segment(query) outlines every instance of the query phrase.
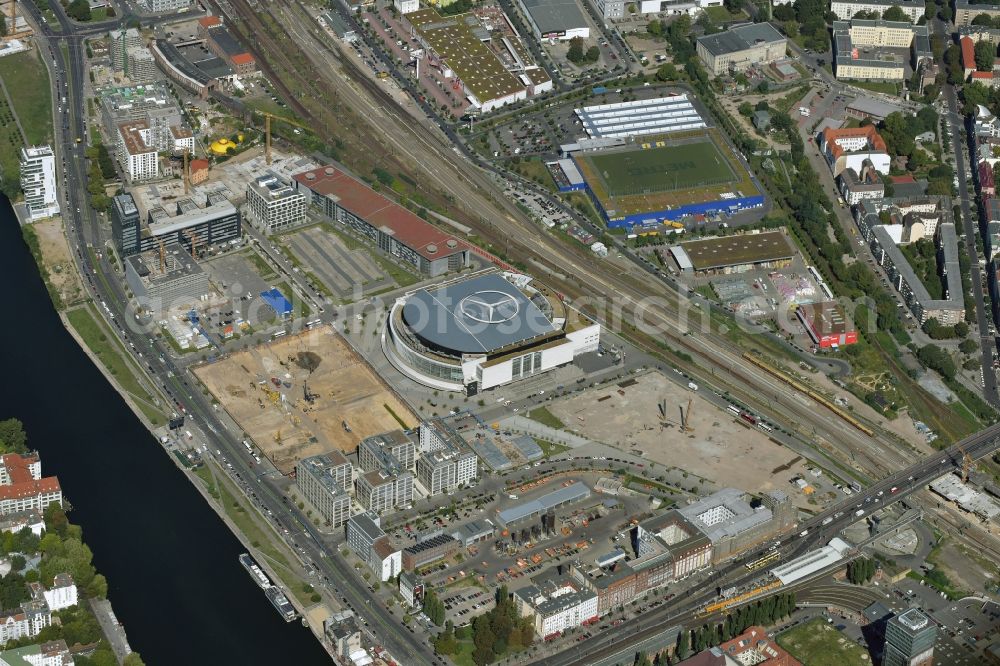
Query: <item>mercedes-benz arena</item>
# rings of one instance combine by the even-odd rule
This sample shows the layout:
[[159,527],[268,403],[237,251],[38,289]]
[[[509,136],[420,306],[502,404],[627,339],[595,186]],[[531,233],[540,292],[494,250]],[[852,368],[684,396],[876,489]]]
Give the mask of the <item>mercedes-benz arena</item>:
[[456,279],[431,288],[419,289],[397,299],[390,313],[382,340],[386,355],[396,368],[419,383],[433,388],[465,392],[470,395],[571,363],[578,354],[598,350],[601,326],[565,304],[558,295],[524,275],[491,271]]

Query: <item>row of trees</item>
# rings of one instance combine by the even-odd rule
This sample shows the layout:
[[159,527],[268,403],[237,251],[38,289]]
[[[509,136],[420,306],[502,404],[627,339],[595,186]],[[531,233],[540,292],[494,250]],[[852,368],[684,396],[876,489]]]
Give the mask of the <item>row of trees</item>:
[[692,631],[684,630],[679,634],[675,653],[679,659],[685,659],[691,654],[696,653],[732,639],[753,626],[770,626],[786,618],[796,609],[796,596],[795,591],[774,595],[753,604],[744,605],[737,611],[727,615],[725,621],[718,624],[706,625]]
[[868,558],[859,558],[849,562],[847,566],[847,578],[852,584],[859,585],[869,582],[874,578],[877,569],[875,560]]
[[423,611],[436,626],[440,626],[444,624],[445,618],[445,608],[443,603],[432,590],[428,590],[425,594],[422,606]]

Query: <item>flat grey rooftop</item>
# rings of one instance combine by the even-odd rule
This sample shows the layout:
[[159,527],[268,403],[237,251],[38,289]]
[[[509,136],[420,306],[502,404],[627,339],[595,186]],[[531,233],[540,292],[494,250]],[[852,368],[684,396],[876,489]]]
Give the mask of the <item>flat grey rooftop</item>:
[[467,280],[448,284],[435,289],[423,289],[411,294],[403,308],[402,316],[405,323],[421,341],[431,347],[445,352],[464,353],[489,353],[543,335],[554,333],[557,329],[536,304],[517,288],[498,274],[492,273]]
[[752,24],[731,28],[723,32],[701,37],[696,40],[714,56],[747,50],[759,42],[773,42],[784,41],[785,37],[780,33],[769,23]]
[[573,29],[586,27],[587,25],[579,6],[574,0],[521,0],[521,3],[531,18],[539,32],[543,35],[563,32]]

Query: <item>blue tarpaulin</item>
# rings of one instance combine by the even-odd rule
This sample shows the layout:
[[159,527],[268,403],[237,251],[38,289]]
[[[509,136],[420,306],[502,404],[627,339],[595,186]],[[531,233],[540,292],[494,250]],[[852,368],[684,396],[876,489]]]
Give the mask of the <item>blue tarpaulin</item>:
[[280,316],[284,317],[290,315],[293,310],[292,305],[277,288],[271,289],[260,294],[261,298]]

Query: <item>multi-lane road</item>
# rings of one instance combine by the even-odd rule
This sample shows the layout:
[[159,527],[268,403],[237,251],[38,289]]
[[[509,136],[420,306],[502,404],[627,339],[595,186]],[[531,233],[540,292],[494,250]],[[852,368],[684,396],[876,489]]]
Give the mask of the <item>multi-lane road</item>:
[[[901,500],[940,476],[962,466],[963,450],[973,459],[981,459],[1000,448],[1000,423],[984,430],[943,451],[930,456],[911,466],[877,482],[862,492],[828,508],[794,528],[805,532],[804,536],[795,535],[784,539],[780,547],[786,562],[824,544],[852,523],[862,519],[856,512],[863,511],[865,516]],[[681,624],[694,625],[705,605],[716,600],[714,587],[748,586],[761,577],[761,572],[747,573],[742,561],[719,568],[713,578],[713,589],[694,594],[680,601],[646,612],[642,618],[607,630],[587,640],[572,644],[566,651],[545,660],[546,666],[584,666],[646,641],[669,628]],[[767,550],[771,543],[760,548],[761,553]],[[753,559],[752,553],[743,559]]]
[[[364,618],[376,641],[409,664],[428,666],[436,661],[427,644],[405,629],[384,606],[374,603],[368,587],[342,558],[325,550],[322,537],[307,518],[286,501],[281,490],[259,472],[244,454],[236,437],[223,435],[229,430],[200,391],[191,386],[183,370],[174,363],[167,348],[146,331],[138,329],[117,275],[104,254],[97,264],[92,264],[88,248],[104,246],[98,217],[89,205],[84,150],[86,146],[85,83],[81,39],[60,7],[54,7],[61,24],[61,34],[56,34],[48,24],[42,23],[33,4],[25,3],[43,30],[39,43],[48,43],[53,85],[68,90],[67,123],[57,122],[57,153],[64,168],[63,185],[68,235],[77,252],[77,262],[95,302],[105,302],[110,325],[127,342],[143,350],[142,362],[156,386],[191,420],[198,424],[206,447],[232,463],[234,476],[238,478],[264,511],[269,511],[276,525],[286,530],[302,560],[315,565],[321,578],[327,582],[326,590],[342,604],[350,606]],[[57,45],[60,41],[68,46],[68,59]]]

